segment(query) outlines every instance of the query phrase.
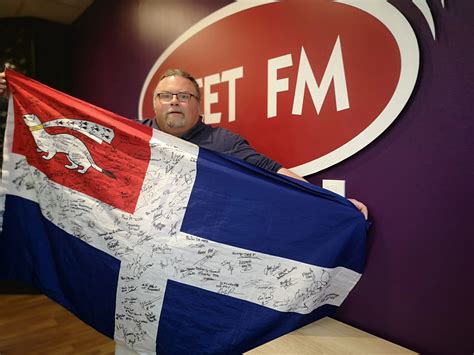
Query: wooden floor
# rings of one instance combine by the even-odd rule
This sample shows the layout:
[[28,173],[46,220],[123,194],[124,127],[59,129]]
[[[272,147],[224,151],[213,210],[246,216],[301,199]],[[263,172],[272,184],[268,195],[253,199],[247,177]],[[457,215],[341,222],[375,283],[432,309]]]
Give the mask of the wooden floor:
[[81,321],[67,310],[42,295],[0,295],[0,355],[46,354],[50,355],[77,354],[114,354],[115,344],[113,340],[99,333]]

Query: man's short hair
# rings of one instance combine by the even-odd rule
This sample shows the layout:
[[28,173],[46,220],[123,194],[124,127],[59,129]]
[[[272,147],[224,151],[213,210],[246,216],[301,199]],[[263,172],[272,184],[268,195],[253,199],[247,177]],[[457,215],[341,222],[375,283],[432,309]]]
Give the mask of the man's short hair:
[[185,71],[180,69],[168,69],[162,75],[159,80],[159,82],[160,82],[167,77],[174,76],[180,76],[187,79],[191,81],[194,86],[196,90],[196,95],[199,101],[201,97],[200,90],[199,86],[196,80],[192,75]]

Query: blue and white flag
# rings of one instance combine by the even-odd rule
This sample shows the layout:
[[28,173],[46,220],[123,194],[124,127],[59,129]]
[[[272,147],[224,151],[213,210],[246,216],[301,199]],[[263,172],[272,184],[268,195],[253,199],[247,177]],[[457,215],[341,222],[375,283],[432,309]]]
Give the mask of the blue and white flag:
[[32,284],[97,330],[137,352],[172,354],[204,353],[221,354],[241,353],[334,312],[362,276],[365,256],[366,223],[361,213],[346,199],[323,189],[259,169],[243,162],[199,148],[194,145],[126,119],[56,91],[11,71],[6,72],[11,93],[2,167],[3,229],[0,239],[0,278],[21,280]]

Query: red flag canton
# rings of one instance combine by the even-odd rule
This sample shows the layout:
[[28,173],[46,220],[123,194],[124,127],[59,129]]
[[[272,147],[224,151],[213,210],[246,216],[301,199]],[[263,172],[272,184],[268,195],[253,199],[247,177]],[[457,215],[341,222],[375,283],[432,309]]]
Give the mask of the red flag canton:
[[70,96],[64,94],[8,69],[6,73],[10,89],[13,94],[15,117],[13,152],[23,155],[27,158],[28,163],[46,174],[50,180],[88,195],[127,212],[132,213],[136,205],[150,158],[149,142],[152,134],[152,129]]

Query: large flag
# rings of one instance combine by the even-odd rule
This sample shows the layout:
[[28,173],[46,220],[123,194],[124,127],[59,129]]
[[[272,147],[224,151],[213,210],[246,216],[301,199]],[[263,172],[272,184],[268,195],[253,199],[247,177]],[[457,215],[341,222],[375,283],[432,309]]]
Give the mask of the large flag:
[[126,119],[52,89],[12,71],[6,71],[11,93],[4,146],[2,174],[3,230],[0,239],[0,278],[27,281],[99,331],[137,352],[172,354],[199,353],[226,354],[241,353],[334,312],[362,276],[365,254],[366,223],[361,213],[346,199],[316,186],[262,170],[241,161],[205,150],[184,141]]

